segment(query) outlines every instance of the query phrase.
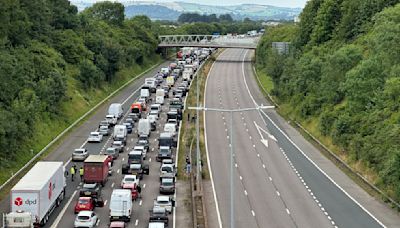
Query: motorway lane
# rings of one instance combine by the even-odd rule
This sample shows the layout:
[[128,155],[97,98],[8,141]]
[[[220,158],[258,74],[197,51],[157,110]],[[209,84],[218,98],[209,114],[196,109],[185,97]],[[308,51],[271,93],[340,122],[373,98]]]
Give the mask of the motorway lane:
[[[237,166],[235,173],[235,222],[237,227],[265,227],[268,223],[268,227],[327,227],[331,226],[329,221],[316,204],[288,164],[283,155],[279,156],[273,151],[279,151],[278,146],[271,142],[267,149],[260,141],[260,137],[254,126],[253,120],[260,126],[264,125],[261,118],[256,111],[234,113],[234,138],[235,162]],[[254,107],[246,90],[242,78],[241,61],[244,55],[244,50],[226,50],[218,59],[222,62],[216,62],[208,80],[207,89],[206,107],[226,108],[231,109]],[[214,139],[228,136],[230,130],[229,123],[230,117],[229,113],[222,115],[218,113],[206,113],[206,120],[208,148],[222,221],[222,226],[226,228],[229,224],[229,194],[225,194],[229,188],[229,154],[222,151],[228,151],[228,139],[223,143],[219,140]],[[244,203],[240,201],[247,201],[247,207],[243,207]],[[245,200],[236,201],[244,196]],[[217,93],[220,98],[219,103],[217,97]],[[221,125],[215,125],[220,121]]]
[[[316,203],[334,226],[343,227],[380,227],[384,226],[375,216],[365,210],[364,207],[352,200],[349,195],[341,190],[336,183],[333,183],[327,176],[322,173],[319,167],[318,168],[303,155],[304,152],[288,138],[283,128],[276,125],[277,122],[273,115],[262,115],[267,129],[277,138],[280,152],[284,155],[292,169],[301,180]],[[254,104],[253,99],[258,99],[261,95],[254,78],[251,63],[242,64],[244,76],[246,78],[246,84],[244,80],[242,84],[245,88],[247,82],[250,86],[248,91],[246,88],[247,93],[251,92],[252,96],[256,96],[250,101]],[[268,110],[262,113],[270,113],[274,111]],[[250,59],[250,55],[246,55],[246,59]],[[336,172],[341,172],[338,168]],[[291,205],[296,207],[296,204]]]
[[[125,110],[129,110],[130,105],[133,98],[138,96],[138,93],[133,94],[137,89],[141,87],[144,82],[144,78],[148,77],[152,77],[158,72],[161,67],[168,66],[170,62],[167,61],[159,66],[151,70],[127,86],[118,93],[103,104],[78,127],[73,130],[44,160],[53,161],[63,161],[66,165],[66,170],[69,170],[71,166],[70,160],[72,151],[75,149],[86,145],[86,141],[90,132],[96,130],[100,121],[103,120],[110,104],[113,103],[120,103],[126,101],[123,106]],[[62,202],[61,207],[56,208],[46,227],[48,227],[53,223],[57,216],[62,210],[78,186],[79,182],[72,182],[68,177],[66,192],[66,199]],[[10,212],[10,200],[9,196],[0,202],[0,217],[4,213]],[[88,147],[90,154],[96,154],[105,145],[105,139],[102,143],[96,144],[90,144]],[[129,101],[125,99],[132,97]]]
[[[160,118],[157,124],[157,129],[151,133],[150,140],[150,148],[145,161],[150,165],[150,175],[144,175],[144,179],[139,181],[142,188],[142,198],[136,200],[133,205],[133,215],[130,222],[127,227],[148,227],[149,210],[153,208],[153,201],[159,194],[159,173],[160,163],[156,161],[159,133],[163,131],[164,125],[167,119],[167,113],[169,109],[169,100],[166,98],[165,103],[162,107],[162,113],[160,114]],[[133,133],[128,135],[127,147],[125,152],[121,153],[118,159],[114,160],[113,172],[102,192],[103,199],[108,203],[102,208],[96,208],[95,210],[99,217],[100,218],[99,227],[107,227],[109,224],[109,209],[108,205],[111,197],[112,190],[120,188],[120,184],[124,175],[121,174],[121,166],[128,160],[128,153],[134,146],[137,140],[137,127],[136,122]],[[57,227],[73,227],[73,221],[75,217],[73,210],[75,203],[79,196],[77,194],[60,221]],[[99,145],[92,143],[86,146],[89,150],[100,151]],[[112,140],[109,136],[106,143],[103,147],[102,151],[111,145]],[[128,103],[131,104],[138,96],[133,96]],[[172,227],[172,216],[169,216],[170,222],[168,227]],[[153,101],[155,101],[155,95],[152,94]],[[173,155],[177,151],[173,148]],[[172,98],[172,89],[170,95]]]

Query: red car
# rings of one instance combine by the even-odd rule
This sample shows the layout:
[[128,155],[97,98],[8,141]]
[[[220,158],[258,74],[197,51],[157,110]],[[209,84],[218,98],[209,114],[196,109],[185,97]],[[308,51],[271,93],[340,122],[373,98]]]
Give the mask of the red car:
[[111,221],[110,228],[125,228],[125,223],[120,221],[113,221],[112,223]]
[[123,190],[124,189],[128,189],[131,190],[132,196],[132,200],[136,200],[138,198],[138,194],[136,186],[136,183],[126,183],[122,185]]
[[75,206],[74,210],[75,214],[79,213],[81,211],[93,211],[95,207],[95,203],[93,199],[90,197],[79,197],[78,201]]

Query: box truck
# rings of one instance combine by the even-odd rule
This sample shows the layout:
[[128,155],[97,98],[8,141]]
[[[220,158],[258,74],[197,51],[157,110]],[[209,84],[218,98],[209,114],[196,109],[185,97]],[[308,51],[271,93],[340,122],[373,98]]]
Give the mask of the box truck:
[[62,162],[38,162],[11,190],[11,201],[10,203],[11,213],[4,215],[3,227],[34,227],[43,226],[48,221],[51,214],[56,207],[59,206],[65,195],[66,180],[64,174],[64,167]]
[[90,155],[85,159],[84,164],[84,183],[99,183],[103,186],[104,186],[108,178],[108,174],[109,168],[108,162],[110,161],[109,157],[106,155]]

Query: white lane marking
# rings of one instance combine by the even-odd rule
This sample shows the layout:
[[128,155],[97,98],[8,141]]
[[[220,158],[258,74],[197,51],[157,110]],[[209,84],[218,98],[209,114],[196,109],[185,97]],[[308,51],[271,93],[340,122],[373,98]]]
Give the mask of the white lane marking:
[[254,210],[251,210],[252,216],[255,217],[255,213]]
[[126,160],[124,159],[126,158],[122,158],[122,161]]
[[118,174],[120,171],[120,169],[118,169],[117,172]]
[[146,186],[146,184],[143,184],[143,190]]
[[152,158],[149,158],[149,162],[153,161],[152,160]]
[[71,196],[67,203],[62,210],[52,225],[51,228],[55,228],[57,227],[69,206],[72,201],[74,198],[77,192],[77,190],[75,190],[73,194]]
[[111,184],[111,188],[114,188],[115,183],[114,182]]
[[288,208],[286,208],[287,215],[288,213],[290,216],[290,212]]
[[[215,201],[215,207],[217,214],[218,228],[222,228],[222,222],[219,207],[219,205],[216,193],[214,180],[213,177],[213,172],[211,168],[210,158],[208,148],[207,132],[206,125],[206,112],[203,111],[203,119],[204,131],[205,143],[207,163],[210,176],[212,189],[213,193],[214,203]],[[207,91],[208,81],[210,77],[210,75],[214,67],[215,63],[214,61],[209,71],[206,79],[204,91]],[[206,107],[207,93],[205,92],[204,94],[203,107]],[[224,125],[226,125],[225,121],[224,120]],[[175,228],[175,222],[174,224],[174,228]],[[174,216],[175,218],[175,214],[174,212]]]
[[139,220],[137,219],[136,218],[135,225],[135,226],[139,226],[138,225]]
[[100,219],[98,219],[96,223],[96,226],[98,226],[100,222]]
[[104,205],[105,207],[107,204],[108,200],[105,200]]
[[139,204],[141,207],[142,203],[142,200],[140,200]]
[[244,193],[247,197],[248,193],[246,190],[245,191],[244,189]]
[[242,176],[239,176],[239,179],[242,180]]
[[279,197],[280,196],[280,192],[278,191],[276,191],[276,193]]
[[151,150],[153,153],[154,149],[154,148],[152,148]]
[[272,177],[269,177],[269,180],[272,181]]

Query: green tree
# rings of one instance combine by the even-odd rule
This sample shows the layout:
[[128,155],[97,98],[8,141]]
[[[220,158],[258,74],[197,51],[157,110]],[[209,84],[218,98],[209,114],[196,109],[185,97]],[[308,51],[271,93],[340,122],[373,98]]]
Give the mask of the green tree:
[[113,2],[107,1],[103,1],[105,2],[100,2],[96,3],[91,7],[87,8],[84,12],[86,14],[95,19],[99,20],[103,20],[111,24],[120,26],[123,24],[125,16],[124,15],[124,6],[120,3]]

